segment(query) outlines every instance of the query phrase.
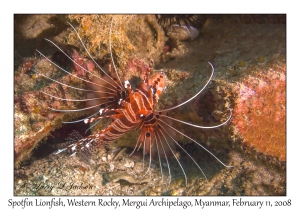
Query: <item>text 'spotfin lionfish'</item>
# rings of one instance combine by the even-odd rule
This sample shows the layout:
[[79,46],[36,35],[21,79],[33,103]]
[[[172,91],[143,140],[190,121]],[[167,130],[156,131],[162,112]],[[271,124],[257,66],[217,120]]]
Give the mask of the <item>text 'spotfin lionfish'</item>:
[[[186,101],[174,107],[163,110],[155,110],[155,106],[166,85],[166,77],[163,72],[157,73],[150,77],[150,73],[153,66],[153,62],[151,62],[145,76],[144,80],[133,90],[128,80],[122,83],[118,75],[113,59],[111,47],[111,35],[109,40],[110,46],[110,52],[114,71],[117,78],[114,78],[101,68],[94,60],[85,46],[81,38],[74,27],[69,23],[74,30],[85,50],[95,64],[105,74],[101,78],[81,66],[50,40],[46,39],[55,46],[71,60],[76,65],[86,72],[93,75],[93,79],[89,81],[73,75],[71,75],[87,83],[86,89],[82,89],[65,84],[48,77],[38,72],[36,72],[47,78],[62,85],[82,91],[86,92],[85,99],[80,100],[60,98],[49,94],[45,92],[44,93],[58,100],[79,101],[84,101],[86,104],[86,108],[73,110],[62,110],[52,109],[56,111],[67,112],[73,112],[91,109],[97,109],[97,112],[87,118],[69,123],[81,122],[97,124],[102,118],[110,118],[114,120],[105,128],[98,133],[90,135],[87,137],[79,140],[63,149],[60,149],[56,154],[68,150],[73,153],[71,156],[84,149],[93,146],[105,145],[114,141],[127,132],[133,129],[140,130],[140,134],[132,154],[142,146],[144,157],[146,153],[150,155],[148,171],[144,174],[146,175],[150,168],[152,157],[158,156],[162,176],[163,174],[161,158],[164,158],[167,163],[169,176],[169,185],[171,181],[171,172],[167,156],[172,154],[176,159],[183,172],[187,185],[187,180],[185,172],[174,151],[175,147],[181,148],[192,160],[207,180],[205,175],[199,165],[189,153],[176,141],[175,137],[176,133],[180,134],[198,145],[226,167],[231,167],[226,165],[207,149],[196,141],[183,133],[172,126],[172,121],[174,121],[198,128],[206,129],[219,127],[225,124],[230,120],[231,116],[223,123],[215,126],[207,127],[195,125],[190,123],[173,118],[167,115],[167,112],[185,104],[197,97],[205,88],[211,80],[214,72],[213,64],[209,63],[212,69],[211,75],[204,87],[195,95]],[[50,60],[40,52],[38,51],[41,55],[66,73],[71,74]],[[112,22],[111,20],[110,35],[112,28]]]

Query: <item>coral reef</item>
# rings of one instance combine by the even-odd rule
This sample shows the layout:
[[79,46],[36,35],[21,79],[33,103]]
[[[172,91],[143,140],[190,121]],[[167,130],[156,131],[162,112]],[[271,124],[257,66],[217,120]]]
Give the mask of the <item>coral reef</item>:
[[280,65],[276,64],[273,68],[270,68],[265,71],[260,71],[246,78],[242,81],[237,83],[233,88],[233,90],[236,94],[234,101],[234,107],[232,123],[234,127],[234,131],[236,135],[240,136],[247,145],[254,148],[257,151],[268,155],[277,157],[281,161],[285,161],[286,157],[286,75],[286,68],[284,64]]
[[[87,112],[74,113],[58,112],[50,110],[49,108],[58,109],[75,109],[82,106],[79,102],[75,102],[55,100],[50,94],[60,98],[77,99],[82,98],[83,94],[76,90],[68,88],[65,86],[55,83],[41,75],[42,74],[50,78],[58,80],[59,82],[75,86],[79,88],[86,86],[83,82],[69,74],[63,73],[46,59],[41,59],[32,66],[30,72],[27,71],[29,61],[25,61],[24,65],[20,65],[20,69],[15,72],[14,90],[15,94],[14,101],[14,116],[15,134],[14,145],[15,163],[18,164],[25,157],[29,155],[32,150],[38,145],[41,140],[50,134],[50,132],[60,127],[63,121],[69,121],[73,119],[84,115]],[[90,65],[89,61],[80,57],[77,52],[73,52],[73,56],[75,60],[83,65]],[[70,71],[75,75],[83,77],[87,76],[73,66]],[[90,71],[94,68],[90,67]],[[24,66],[26,67],[24,71]]]
[[[82,102],[73,103],[69,101],[60,101],[41,93],[41,91],[63,98],[81,99],[83,94],[58,84],[36,73],[39,72],[48,77],[52,78],[69,85],[83,88],[86,85],[81,81],[63,72],[57,67],[46,60],[51,60],[59,66],[64,68],[76,76],[88,79],[85,71],[77,65],[72,64],[65,55],[48,42],[39,40],[46,37],[52,40],[80,65],[86,68],[90,71],[94,71],[95,64],[82,56],[87,52],[77,50],[82,48],[77,36],[68,25],[65,20],[79,23],[78,31],[87,44],[87,48],[97,61],[103,66],[110,62],[109,36],[111,15],[71,15],[65,16],[45,15],[43,16],[34,15],[30,16],[16,16],[16,19],[22,19],[22,25],[15,24],[16,31],[20,31],[21,37],[17,36],[15,38],[19,45],[17,46],[25,46],[28,50],[25,54],[22,47],[15,49],[15,61],[16,65],[14,86],[15,98],[15,163],[18,164],[23,158],[28,156],[41,140],[50,134],[50,132],[58,128],[62,125],[62,121],[70,121],[86,114],[86,112],[74,113],[55,113],[48,108],[63,109],[77,109],[83,106]],[[154,15],[115,15],[112,30],[112,45],[114,60],[121,76],[129,77],[133,74],[142,76],[145,63],[138,57],[142,57],[146,60],[154,59],[158,62],[163,49],[165,37],[162,29],[157,23]],[[28,56],[29,51],[34,51],[36,48],[47,56],[38,60],[35,54]],[[41,27],[35,27],[34,30],[27,31],[23,28],[32,28],[37,21]],[[28,46],[28,39],[35,44]],[[57,27],[58,32],[54,33],[53,26]],[[24,37],[27,42],[21,39]],[[53,25],[46,23],[51,22]]]
[[[125,67],[128,63],[129,59],[134,57],[146,59],[153,59],[155,63],[160,61],[160,55],[163,51],[165,40],[165,35],[160,25],[158,24],[154,15],[68,15],[68,19],[71,21],[75,21],[79,23],[78,29],[79,35],[88,41],[87,48],[94,58],[100,60],[105,60],[110,58],[109,40],[110,24],[113,17],[112,34],[111,40],[112,44],[113,55],[118,65],[118,69],[121,76]],[[73,31],[68,35],[68,44],[74,45],[81,48],[78,38]]]

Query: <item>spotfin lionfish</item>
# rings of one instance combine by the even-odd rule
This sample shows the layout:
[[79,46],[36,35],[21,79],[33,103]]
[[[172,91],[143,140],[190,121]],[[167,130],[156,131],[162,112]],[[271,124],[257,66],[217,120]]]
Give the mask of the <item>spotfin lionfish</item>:
[[93,75],[93,80],[86,80],[70,73],[49,59],[38,50],[36,51],[43,57],[63,71],[87,83],[86,89],[83,89],[65,84],[38,72],[35,72],[61,85],[81,91],[85,91],[85,99],[72,99],[62,98],[43,92],[45,94],[57,100],[74,101],[81,101],[86,103],[86,108],[73,110],[62,110],[50,108],[52,110],[60,112],[79,112],[85,110],[97,108],[97,112],[90,116],[83,119],[67,123],[83,122],[86,123],[94,123],[91,127],[98,123],[101,119],[108,118],[112,119],[111,123],[101,131],[83,138],[56,152],[58,154],[67,150],[72,152],[72,156],[79,152],[88,148],[101,146],[110,144],[127,132],[134,129],[141,132],[135,146],[131,154],[143,147],[143,157],[149,154],[149,166],[145,174],[149,171],[151,163],[153,157],[158,156],[162,178],[163,180],[163,175],[162,158],[166,160],[169,176],[169,186],[171,182],[171,171],[168,158],[168,155],[173,155],[180,167],[185,177],[186,184],[187,186],[187,177],[182,165],[175,154],[175,147],[178,147],[184,151],[199,169],[207,181],[207,177],[197,162],[176,140],[176,134],[180,134],[202,148],[224,166],[229,167],[202,145],[187,135],[172,126],[172,120],[185,125],[203,129],[210,129],[219,127],[224,125],[231,119],[231,111],[227,120],[219,125],[207,127],[193,124],[170,117],[167,113],[171,110],[181,107],[194,99],[207,87],[213,76],[214,72],[214,68],[212,64],[208,62],[212,70],[210,77],[202,89],[197,92],[194,96],[183,102],[173,107],[162,110],[154,110],[160,96],[166,88],[166,75],[162,72],[156,73],[152,76],[149,75],[153,67],[153,62],[150,62],[147,71],[143,80],[134,90],[128,80],[122,82],[117,72],[112,53],[111,35],[112,31],[113,19],[110,26],[109,45],[111,61],[113,66],[115,77],[106,72],[92,57],[74,26],[68,22],[73,29],[86,52],[94,63],[102,72],[104,76],[98,76],[80,65],[52,41],[45,39],[55,46],[77,66],[87,73]]

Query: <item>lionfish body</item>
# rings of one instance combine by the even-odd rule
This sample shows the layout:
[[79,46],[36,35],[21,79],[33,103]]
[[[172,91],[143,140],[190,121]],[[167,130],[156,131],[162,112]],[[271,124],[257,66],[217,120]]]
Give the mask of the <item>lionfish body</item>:
[[[98,97],[97,103],[88,101],[86,104],[87,107],[92,106],[95,104],[110,104],[109,99],[116,108],[101,108],[99,112],[100,116],[89,118],[84,120],[85,123],[91,123],[103,118],[112,118],[113,120],[106,128],[95,134],[89,136],[69,146],[64,149],[70,149],[77,152],[87,147],[92,143],[98,146],[104,144],[108,144],[116,140],[124,134],[140,125],[142,127],[142,131],[139,142],[142,143],[146,140],[148,146],[151,143],[147,140],[153,131],[152,131],[151,127],[156,126],[154,115],[155,114],[154,109],[160,95],[165,86],[165,75],[162,73],[157,73],[150,79],[148,78],[148,74],[143,82],[133,91],[128,81],[125,81],[126,94],[123,97],[118,88],[110,92],[93,92],[89,94],[86,94],[86,98]],[[103,103],[99,103],[100,99],[107,98],[107,95],[109,100]],[[93,90],[98,91],[100,87],[94,86]],[[104,90],[105,86],[103,86]]]
[[[92,146],[99,146],[109,144],[117,139],[130,130],[140,130],[140,134],[132,153],[142,147],[144,157],[147,153],[150,157],[149,166],[145,176],[149,170],[151,159],[158,155],[162,177],[163,171],[161,160],[163,157],[167,164],[170,179],[169,184],[171,181],[171,172],[168,160],[168,155],[173,154],[182,170],[187,182],[186,174],[174,151],[175,147],[181,148],[192,160],[207,180],[206,176],[196,161],[191,156],[176,140],[176,135],[179,134],[192,141],[210,154],[222,164],[227,167],[224,163],[203,146],[196,141],[175,128],[172,122],[174,121],[198,128],[206,129],[219,127],[227,123],[232,115],[223,123],[216,126],[206,127],[184,122],[168,116],[167,112],[186,104],[200,94],[209,83],[213,75],[213,70],[209,79],[203,88],[198,93],[188,100],[174,107],[159,111],[155,110],[155,106],[164,90],[166,86],[166,77],[162,72],[157,73],[150,77],[150,73],[154,63],[150,63],[142,82],[133,90],[129,82],[125,81],[123,85],[117,73],[115,65],[111,54],[112,61],[114,68],[116,78],[110,75],[97,64],[89,53],[74,27],[70,24],[73,28],[86,51],[93,61],[105,75],[101,77],[94,74],[81,66],[64,52],[55,44],[51,41],[47,40],[56,46],[63,53],[73,61],[73,63],[88,73],[93,75],[93,78],[89,81],[80,78],[74,75],[73,76],[78,78],[87,82],[86,89],[85,99],[80,101],[85,101],[86,108],[75,110],[61,110],[51,109],[57,111],[80,111],[90,109],[94,114],[84,119],[67,123],[76,123],[81,121],[95,125],[104,118],[109,118],[113,120],[108,126],[99,132],[82,139],[62,149],[58,150],[57,154],[66,150],[70,151],[74,154]],[[56,97],[46,93],[44,93],[57,99],[75,101],[74,99],[65,99]],[[50,78],[53,81],[69,87],[75,88],[59,82]],[[38,51],[43,57],[47,59],[43,54]],[[213,65],[209,63],[213,69]],[[58,67],[64,71],[61,67]]]

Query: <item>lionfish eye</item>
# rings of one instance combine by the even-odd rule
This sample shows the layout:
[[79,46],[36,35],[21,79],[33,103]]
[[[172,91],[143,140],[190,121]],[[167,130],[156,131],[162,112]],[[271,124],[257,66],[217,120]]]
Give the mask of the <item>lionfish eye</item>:
[[150,137],[150,132],[146,132],[146,137]]
[[155,90],[157,89],[153,87],[152,90],[153,90],[153,94],[155,94],[157,90]]
[[156,114],[156,118],[159,118],[159,114]]

